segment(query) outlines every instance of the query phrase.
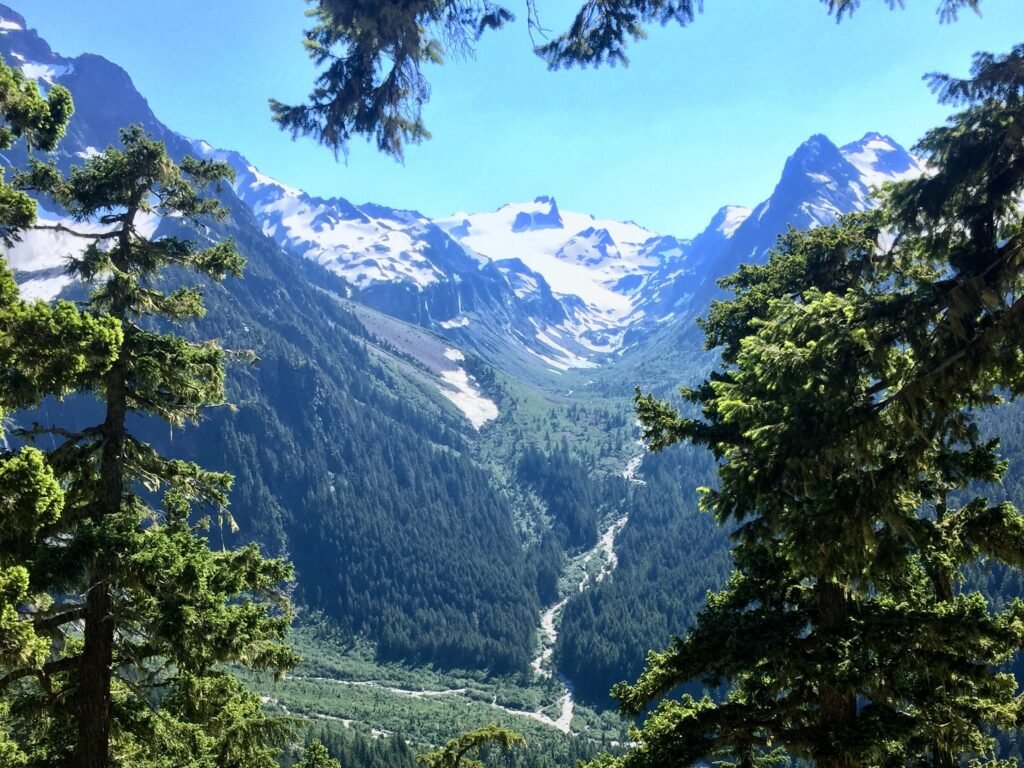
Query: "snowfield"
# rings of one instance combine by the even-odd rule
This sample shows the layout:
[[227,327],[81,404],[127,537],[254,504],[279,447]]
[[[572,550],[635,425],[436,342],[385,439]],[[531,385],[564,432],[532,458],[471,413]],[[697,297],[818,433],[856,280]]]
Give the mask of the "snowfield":
[[[870,208],[872,190],[886,182],[911,178],[924,172],[923,164],[886,136],[871,132],[858,141],[837,148],[824,136],[814,136],[789,159],[798,159],[799,176],[785,174],[773,196],[752,209],[736,205],[721,207],[703,233],[691,240],[658,234],[639,225],[560,209],[554,197],[543,196],[480,213],[461,212],[433,220],[418,213],[372,204],[355,205],[342,198],[317,198],[266,175],[238,154],[216,149],[205,142],[192,142],[198,153],[230,162],[238,172],[234,191],[252,208],[264,232],[295,255],[317,262],[361,289],[387,284],[409,286],[416,294],[445,288],[444,314],[429,311],[427,325],[439,331],[469,335],[486,331],[486,320],[475,303],[464,313],[462,288],[470,272],[486,275],[489,295],[516,309],[508,314],[520,318],[508,331],[510,343],[518,345],[554,372],[597,365],[602,357],[622,352],[631,331],[652,328],[682,314],[702,282],[713,285],[715,260],[742,241],[744,258],[730,256],[734,263],[756,259],[774,244],[780,219],[802,226],[826,225],[843,213]],[[493,417],[488,409],[471,397],[472,385],[451,371],[446,395],[481,423]],[[799,196],[795,202],[783,187],[786,183],[798,185]],[[715,244],[713,249],[693,250],[701,239]]]
[[[465,370],[460,366],[450,369],[441,371],[439,375],[446,385],[439,387],[441,394],[454,404],[461,411],[477,431],[488,422],[497,419],[500,410],[493,401],[482,395]],[[454,363],[462,362],[465,358],[462,352],[448,347],[443,356]]]

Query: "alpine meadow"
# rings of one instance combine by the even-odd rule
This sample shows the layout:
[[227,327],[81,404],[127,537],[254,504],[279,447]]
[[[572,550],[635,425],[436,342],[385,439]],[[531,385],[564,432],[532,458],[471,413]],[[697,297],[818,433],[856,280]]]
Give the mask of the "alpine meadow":
[[0,768],[769,768],[1009,768],[1024,763],[1024,6],[1017,0],[802,0],[771,5],[689,0],[319,0],[138,3],[127,0],[8,0],[0,19]]

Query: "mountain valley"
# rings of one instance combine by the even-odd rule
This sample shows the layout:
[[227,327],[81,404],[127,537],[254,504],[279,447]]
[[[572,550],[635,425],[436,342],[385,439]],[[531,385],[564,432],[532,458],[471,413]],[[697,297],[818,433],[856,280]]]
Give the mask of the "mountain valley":
[[[632,402],[635,386],[663,397],[699,381],[715,362],[694,322],[722,293],[716,282],[743,263],[762,263],[787,227],[810,228],[872,206],[872,189],[926,172],[921,160],[880,132],[843,144],[813,135],[785,160],[773,194],[752,208],[725,204],[701,232],[687,237],[563,209],[552,195],[435,219],[385,205],[314,196],[266,175],[239,152],[180,135],[158,119],[125,71],[95,53],[69,58],[57,54],[16,10],[0,5],[0,54],[41,86],[65,85],[77,108],[55,159],[64,170],[119,142],[118,129],[135,123],[166,144],[171,156],[224,160],[236,171],[233,183],[218,193],[230,216],[196,233],[177,220],[149,217],[147,233],[234,240],[247,261],[245,277],[203,287],[208,311],[188,332],[258,356],[256,365],[234,364],[229,371],[229,408],[216,409],[198,426],[172,432],[155,423],[139,427],[160,450],[236,475],[231,507],[241,533],[213,532],[230,546],[250,540],[296,564],[297,642],[306,662],[284,680],[249,679],[272,711],[302,716],[325,740],[358,738],[359,749],[399,752],[358,758],[365,764],[411,764],[411,756],[376,744],[397,734],[414,746],[434,745],[464,729],[494,721],[524,731],[535,744],[553,744],[531,764],[586,757],[628,738],[607,694],[611,685],[639,674],[649,648],[661,648],[693,622],[709,590],[720,587],[730,568],[728,536],[697,508],[696,487],[714,484],[715,461],[707,452],[686,445],[649,455],[639,440]],[[84,289],[62,267],[81,244],[58,232],[31,232],[5,254],[26,298],[81,298]],[[79,423],[92,403],[73,398],[18,417],[25,422]],[[1024,454],[1024,435],[992,418],[986,425],[1003,433],[1011,460]],[[56,203],[40,199],[40,221],[54,225],[68,220]],[[27,152],[19,147],[0,158],[8,168],[23,167]],[[1016,476],[1001,492],[1013,498],[1024,492]],[[1022,590],[1009,576],[998,588],[1008,597]],[[1006,575],[979,574],[994,583]]]

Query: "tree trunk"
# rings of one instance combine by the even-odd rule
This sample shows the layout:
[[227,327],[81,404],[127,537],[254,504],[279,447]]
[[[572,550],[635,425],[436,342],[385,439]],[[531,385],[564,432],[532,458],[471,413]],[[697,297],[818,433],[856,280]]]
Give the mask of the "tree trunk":
[[[114,623],[111,570],[105,561],[112,553],[103,553],[93,561],[90,568],[84,620],[84,647],[79,672],[79,685],[77,695],[78,738],[75,754],[75,768],[108,768],[110,764],[109,748],[111,727],[111,684],[113,672]],[[96,523],[120,511],[124,492],[124,450],[126,430],[127,392],[126,362],[123,351],[106,376],[107,413],[104,424],[99,473],[100,483],[97,508],[92,517]]]
[[[933,762],[934,768],[956,768],[960,765],[960,761],[953,751],[938,740],[933,746]],[[952,602],[954,595],[953,574],[939,573],[933,578],[933,582],[937,599],[942,602]],[[942,490],[936,502],[936,523],[942,523],[948,510],[947,492]]]
[[[848,756],[847,749],[857,719],[856,690],[844,689],[822,682],[819,686],[819,723],[822,741],[818,746],[815,764],[821,768],[854,768],[855,762]],[[822,580],[817,584],[817,598],[820,621],[818,631],[827,636],[833,633],[849,617],[849,604],[843,589],[835,583]]]
[[77,768],[106,768],[109,764],[109,745],[111,725],[111,686],[114,625],[111,617],[112,598],[103,567],[93,567],[90,574],[90,584],[86,604],[84,639],[84,648],[79,668],[78,706],[78,738],[75,755]]

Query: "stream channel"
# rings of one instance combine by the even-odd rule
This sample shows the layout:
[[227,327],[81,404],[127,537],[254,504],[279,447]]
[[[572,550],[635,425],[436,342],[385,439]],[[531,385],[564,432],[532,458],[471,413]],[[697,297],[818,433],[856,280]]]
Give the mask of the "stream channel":
[[[537,676],[551,679],[550,661],[558,636],[561,613],[572,596],[603,580],[615,569],[618,563],[614,548],[616,538],[628,520],[627,514],[612,521],[602,533],[594,547],[575,558],[572,564],[582,568],[583,574],[574,589],[570,589],[560,600],[543,611],[540,618],[539,632],[541,641],[541,652],[530,663]],[[530,718],[568,734],[571,728],[575,705],[572,681],[562,675],[553,675],[563,691],[559,699],[559,716],[553,719],[542,710],[531,711],[498,705],[496,695],[490,706],[512,715]],[[297,680],[313,680],[341,685],[375,687],[393,694],[417,698],[444,696],[460,696],[466,693],[466,688],[435,690],[416,690],[392,687],[376,681],[347,681],[325,678],[289,676]],[[630,459],[623,473],[628,481],[643,484],[637,473],[643,458],[643,454]],[[588,566],[595,557],[601,558],[601,567],[595,572],[591,572]],[[375,731],[374,735],[389,735],[387,731]],[[340,720],[347,725],[352,721]],[[310,713],[314,718],[320,715]]]

